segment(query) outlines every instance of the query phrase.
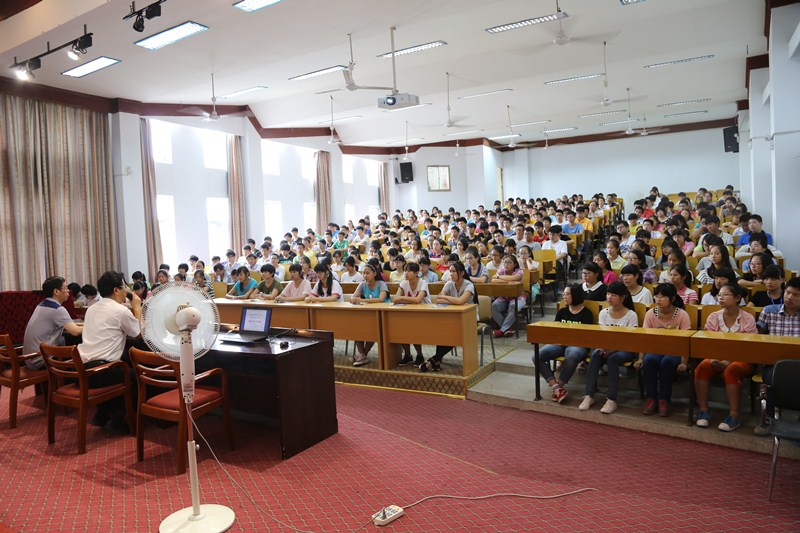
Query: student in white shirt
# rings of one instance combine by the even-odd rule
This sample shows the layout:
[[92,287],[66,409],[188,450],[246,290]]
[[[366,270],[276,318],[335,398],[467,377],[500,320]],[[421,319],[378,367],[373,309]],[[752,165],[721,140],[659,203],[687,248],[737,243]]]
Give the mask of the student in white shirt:
[[556,261],[558,269],[561,270],[568,267],[568,247],[565,241],[561,240],[562,227],[556,224],[550,227],[549,232],[549,240],[544,242],[542,245],[542,250],[555,250],[556,254]]
[[[404,270],[405,278],[400,284],[397,292],[392,298],[393,304],[408,304],[431,303],[429,294],[427,281],[419,278],[419,272],[420,268],[418,263],[409,262],[405,265]],[[412,359],[410,351],[410,345],[406,344],[401,345],[404,355],[398,366],[406,366],[413,363],[418,366],[424,363],[421,344],[415,344],[416,359]]]
[[339,280],[343,283],[360,283],[364,281],[363,275],[357,271],[355,264],[356,262],[352,253],[344,262],[345,270],[340,273]]

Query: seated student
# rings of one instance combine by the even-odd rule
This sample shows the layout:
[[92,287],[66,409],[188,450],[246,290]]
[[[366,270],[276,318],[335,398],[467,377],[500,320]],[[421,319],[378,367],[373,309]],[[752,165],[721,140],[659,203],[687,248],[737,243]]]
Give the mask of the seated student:
[[233,282],[229,274],[226,273],[224,266],[220,263],[213,265],[213,274],[211,280],[213,282],[220,282],[228,284],[233,283]]
[[79,298],[75,302],[75,308],[87,308],[96,303],[101,302],[101,297],[98,293],[97,288],[90,284],[86,284],[81,287]]
[[[728,284],[737,284],[737,280],[735,272],[728,268],[721,268],[716,271],[713,285],[710,291],[706,292],[703,296],[700,302],[701,305],[721,305],[718,301],[719,292],[721,287]],[[745,301],[740,300],[743,306]]]
[[309,303],[332,302],[343,302],[343,290],[340,284],[336,279],[326,263],[318,263],[314,268],[318,281],[314,284],[310,295],[306,296],[305,302]]
[[714,244],[710,246],[708,258],[710,263],[707,267],[701,269],[700,263],[698,263],[698,274],[697,281],[701,284],[713,284],[716,271],[722,268],[729,268],[733,270],[727,247],[722,244]]
[[390,261],[392,268],[389,278],[389,282],[394,283],[398,283],[402,281],[405,277],[404,268],[406,264],[406,259],[402,254],[398,254]]
[[602,269],[595,263],[586,263],[582,268],[582,272],[583,282],[582,287],[585,293],[585,300],[601,301],[605,301],[607,288],[602,279]]
[[439,281],[439,277],[436,272],[430,269],[431,265],[431,260],[427,257],[422,257],[419,262],[420,270],[419,277],[429,283],[434,283]]
[[137,295],[143,302],[149,297],[150,293],[145,284],[141,282],[137,282],[132,285],[131,289],[131,293]]
[[768,245],[774,245],[772,235],[763,231],[763,218],[757,214],[750,214],[747,223],[748,229],[749,231],[743,233],[738,242],[739,247],[749,243],[754,235],[763,234],[766,238]]
[[[679,372],[684,372],[687,367],[687,357],[646,353],[643,358],[638,360],[634,366],[641,367],[645,388],[646,404],[642,414],[651,415],[658,411],[659,416],[666,417],[671,414],[670,405],[673,384]],[[647,328],[664,329],[677,329],[686,330],[690,329],[690,319],[683,307],[683,300],[678,294],[675,285],[665,283],[657,285],[654,291],[654,298],[656,306],[648,311],[645,317],[643,326]]]
[[417,262],[422,248],[422,242],[418,237],[413,239],[410,243],[408,252],[404,254],[405,261]]
[[672,234],[672,236],[678,246],[685,255],[690,255],[694,252],[695,244],[689,239],[689,235],[686,230],[682,228],[677,228]]
[[[450,265],[450,281],[447,282],[440,293],[434,297],[434,303],[443,304],[461,305],[471,303],[478,304],[477,294],[474,286],[470,280],[463,263],[456,261]],[[452,346],[437,346],[434,355],[418,367],[421,372],[436,371],[440,370],[440,365],[444,356],[454,349]]]
[[763,279],[763,283],[766,287],[766,290],[757,292],[751,296],[748,306],[753,307],[764,307],[772,305],[780,305],[784,303],[783,300],[785,288],[784,285],[784,270],[780,267],[776,265],[771,265],[764,268]]
[[486,263],[486,267],[488,271],[494,271],[498,270],[502,268],[502,263],[504,252],[503,248],[499,246],[493,246],[490,251],[489,258],[490,256],[490,261]]
[[[355,262],[355,267],[358,272],[362,272],[365,266],[365,262],[362,260],[362,256],[361,252],[354,247],[352,247],[349,251],[348,257],[352,256]],[[420,251],[420,256],[423,255],[427,256],[427,251],[424,249]]]
[[257,288],[257,284],[255,280],[250,277],[250,272],[247,266],[243,266],[236,270],[237,281],[225,297],[229,299],[248,299]]
[[187,281],[189,274],[189,267],[187,263],[182,263],[178,265],[178,273],[182,275],[183,279],[183,281]]
[[561,235],[562,231],[561,226],[555,224],[550,227],[549,234],[549,240],[542,244],[542,250],[555,250],[556,254],[556,263],[558,278],[569,266],[568,248],[566,242],[561,240]]
[[601,279],[603,284],[607,285],[617,280],[617,276],[615,272],[613,272],[609,259],[605,252],[599,251],[594,254],[593,261],[596,264],[600,267],[602,275]]
[[80,297],[80,293],[81,285],[77,283],[73,282],[72,282],[67,285],[67,286],[69,290],[70,294],[75,301]]
[[344,254],[341,250],[336,250],[331,253],[332,262],[330,266],[331,269],[334,274],[335,275],[340,277],[345,270],[345,266],[342,259]]
[[186,277],[183,273],[179,272],[178,272],[173,276],[173,281],[178,282],[184,282],[186,281]]
[[522,245],[518,247],[517,253],[517,257],[521,267],[525,270],[538,270],[540,265],[537,261],[533,260],[531,250],[527,245]]
[[242,266],[246,266],[250,272],[258,272],[260,267],[257,257],[253,253],[249,253],[246,257],[246,263]]
[[429,257],[436,259],[443,257],[446,253],[444,241],[442,239],[434,238],[431,242],[429,253]]
[[[388,286],[383,279],[382,269],[370,262],[366,266],[363,273],[365,280],[356,289],[349,301],[355,305],[361,304],[384,303],[388,301],[389,295]],[[369,363],[368,354],[375,342],[355,341],[356,348],[358,352],[354,359],[353,365],[358,367]]]
[[211,282],[206,280],[205,273],[201,270],[195,270],[192,280],[193,284],[197,286],[204,292],[209,295],[212,299],[216,297]]
[[281,294],[276,297],[275,301],[279,303],[304,300],[306,296],[312,295],[312,288],[310,282],[304,278],[303,271],[303,267],[299,264],[293,264],[289,266],[289,282],[285,284]]
[[315,284],[318,280],[317,274],[311,266],[311,262],[310,258],[304,255],[300,255],[298,263],[302,269],[303,276],[311,285]]
[[[611,414],[617,410],[617,398],[619,378],[619,366],[637,358],[635,353],[623,351],[611,351],[599,348],[592,351],[586,377],[585,394],[578,408],[583,411],[590,409],[594,402],[594,396],[597,392],[597,380],[603,365],[607,365],[608,373],[608,385],[607,400],[601,409],[603,414]],[[638,327],[638,320],[630,294],[622,282],[617,281],[612,283],[608,288],[606,297],[609,307],[602,309],[599,315],[598,323],[603,326]]]
[[[496,297],[492,303],[492,318],[499,328],[493,332],[495,337],[510,337],[514,335],[512,328],[516,320],[516,311],[524,307],[526,298],[524,294],[516,298],[516,305],[514,297]],[[523,272],[519,265],[518,261],[514,255],[506,255],[503,259],[503,267],[494,274],[491,279],[491,283],[512,283],[521,282],[523,277]]]
[[293,264],[295,259],[296,255],[292,250],[289,244],[284,242],[284,243],[280,245],[279,250],[280,251],[279,262],[280,264],[285,265]]
[[450,267],[454,262],[459,261],[457,254],[452,253],[447,256],[446,261],[443,261],[437,268],[437,270],[444,270],[442,274],[441,281],[446,282],[450,280]]
[[260,268],[261,281],[257,286],[255,293],[253,295],[254,298],[269,300],[274,300],[281,292],[283,288],[282,283],[275,277],[275,267],[271,264],[265,264]]
[[[700,427],[708,427],[711,419],[709,412],[709,380],[716,375],[723,374],[729,407],[729,415],[719,424],[718,429],[727,432],[733,431],[741,426],[739,411],[742,379],[752,374],[753,365],[745,362],[710,359],[705,359],[700,362],[695,370],[695,386],[699,408],[696,424]],[[742,290],[733,282],[720,287],[717,297],[722,309],[710,314],[704,327],[704,331],[739,333],[757,333],[755,318],[750,314],[741,310]]]
[[658,282],[658,276],[654,270],[647,265],[645,253],[640,250],[631,247],[627,255],[628,259],[628,264],[634,265],[638,267],[642,273],[643,279],[645,283],[649,283],[653,284]]
[[655,267],[655,261],[650,254],[650,248],[649,244],[645,240],[637,238],[632,244],[629,248],[629,251],[636,250],[643,252],[646,266],[651,269]]
[[354,254],[350,254],[344,262],[345,269],[341,273],[338,280],[343,283],[360,283],[364,281],[364,277],[356,268],[356,262]]
[[465,260],[466,258],[465,266],[468,274],[473,283],[487,283],[490,278],[490,274],[486,266],[479,261],[479,252],[475,246],[470,246],[466,249]]
[[[766,239],[763,234],[758,234],[753,237],[748,245],[743,246],[738,249],[735,256],[737,259],[762,253],[768,255],[770,259],[769,264],[777,264],[776,258],[782,258],[784,254],[772,246],[768,246],[766,243]],[[742,269],[746,270],[749,263],[749,258],[742,263]]]
[[639,268],[635,265],[630,264],[622,268],[620,275],[620,280],[628,290],[634,303],[641,303],[645,305],[649,305],[653,303],[653,296],[649,289],[643,287],[643,276]]
[[[431,303],[427,281],[423,280],[419,278],[419,264],[410,262],[405,265],[405,278],[399,285],[397,293],[392,298],[393,304],[418,304],[422,303],[427,304]],[[424,363],[421,344],[414,344],[416,359],[412,358],[409,344],[400,344],[404,355],[398,366],[405,366],[413,364],[418,366]]]
[[772,265],[772,261],[764,252],[751,256],[742,276],[738,281],[738,285],[743,288],[747,289],[763,283],[764,270],[766,266]]
[[606,246],[607,252],[606,251],[610,270],[621,269],[626,263],[626,259],[621,255],[620,242],[614,239],[609,239]]
[[[758,317],[757,326],[760,333],[782,336],[800,336],[800,278],[793,278],[787,282],[783,297],[783,304],[770,305],[764,308]],[[754,429],[754,433],[759,436],[770,436],[770,428],[774,414],[774,408],[773,401],[769,393],[769,387],[772,383],[773,366],[764,366],[762,374],[763,378],[762,397],[766,399],[766,408],[762,414],[762,420]]]
[[670,269],[670,282],[676,289],[677,293],[680,297],[685,305],[699,303],[699,298],[697,292],[688,287],[687,283],[691,283],[691,274],[684,265],[678,264]]
[[150,289],[150,285],[147,281],[145,275],[140,271],[135,271],[131,276],[131,282],[133,283],[140,282],[144,284],[148,289],[149,290]]
[[389,271],[395,271],[394,264],[394,260],[400,253],[398,250],[392,247],[387,250],[386,255],[386,262],[382,266],[382,270]]
[[[75,323],[62,304],[70,298],[70,292],[64,278],[54,276],[46,279],[42,285],[42,292],[45,299],[36,306],[28,321],[24,335],[23,353],[28,354],[40,352],[40,344],[57,345],[64,345],[63,335],[65,331],[69,334],[76,337],[81,335],[83,327]],[[40,356],[24,360],[26,367],[32,370],[39,370],[44,368],[44,362]]]
[[[583,347],[546,344],[540,348],[538,365],[542,376],[552,388],[552,400],[559,403],[563,402],[567,395],[567,390],[564,388],[574,373],[579,363],[585,359],[589,350]],[[567,286],[562,293],[564,306],[557,311],[554,321],[565,323],[592,324],[594,320],[592,313],[584,305],[584,291],[579,284],[575,283]],[[550,361],[559,357],[565,357],[557,381],[550,367]]]
[[285,279],[286,271],[287,267],[280,263],[280,257],[276,254],[272,254],[269,258],[269,263],[274,267],[275,271],[275,278],[281,281]]
[[548,240],[548,236],[544,229],[544,225],[543,221],[536,221],[533,226],[534,230],[534,234],[532,236],[532,240],[540,244],[540,245]]
[[668,255],[666,264],[664,266],[658,278],[658,283],[667,283],[671,282],[670,273],[670,269],[678,264],[682,264],[688,271],[688,266],[686,257],[680,249],[673,249]]

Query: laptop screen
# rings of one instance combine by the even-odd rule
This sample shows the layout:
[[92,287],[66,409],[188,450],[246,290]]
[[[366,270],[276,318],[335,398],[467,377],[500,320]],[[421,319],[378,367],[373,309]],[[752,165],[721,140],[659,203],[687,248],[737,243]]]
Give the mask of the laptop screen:
[[240,326],[240,332],[247,333],[261,333],[268,334],[270,327],[272,309],[268,307],[243,307],[242,312]]

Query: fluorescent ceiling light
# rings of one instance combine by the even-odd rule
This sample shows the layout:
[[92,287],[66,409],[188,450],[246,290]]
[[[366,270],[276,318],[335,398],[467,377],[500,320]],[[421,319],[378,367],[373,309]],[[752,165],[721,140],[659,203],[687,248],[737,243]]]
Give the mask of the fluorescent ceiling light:
[[542,130],[541,133],[546,134],[569,131],[573,131],[579,129],[576,127],[565,127],[567,128],[550,129],[546,130]]
[[[405,48],[395,51],[394,54],[395,56],[404,55],[412,53],[426,50],[446,45],[448,44],[447,42],[440,40],[432,42],[423,44]],[[392,58],[392,51],[385,53],[376,56],[379,58]]]
[[711,101],[711,98],[701,98],[697,99],[683,101],[680,101],[662,104],[657,105],[658,108],[672,106],[677,106],[688,105],[692,104],[703,103]]
[[484,130],[477,129],[476,130],[472,130],[456,132],[452,133],[445,134],[445,136],[455,136],[468,134],[477,133],[482,131]]
[[[354,115],[350,116],[338,117],[333,120],[333,123],[337,123],[345,121],[350,120],[361,118],[364,116],[360,115]],[[331,124],[331,120],[329,119],[327,120],[318,122],[318,124]]]
[[265,86],[254,86],[252,87],[217,97],[220,99],[230,99],[234,98],[269,88]]
[[307,73],[289,78],[289,81],[298,81],[307,79],[339,71],[346,70],[347,67],[340,65],[336,65],[331,67]]
[[549,120],[541,120],[537,121],[527,122],[515,124],[511,124],[511,127],[521,127],[535,125],[552,122]]
[[510,30],[517,29],[537,24],[555,21],[561,19],[568,18],[568,13],[561,11],[559,11],[553,14],[533,18],[486,28],[485,31],[491,34],[499,33]]
[[458,100],[475,98],[480,97],[496,94],[513,91],[513,89],[508,88],[504,89],[495,90],[476,94],[462,96],[458,97]]
[[394,144],[407,144],[412,142],[421,141],[425,139],[423,138],[413,138],[411,139],[394,141],[386,143],[391,145]]
[[411,106],[392,109],[386,110],[384,110],[385,113],[389,113],[401,111],[432,105],[432,103],[422,103],[415,105]]
[[565,83],[568,82],[579,81],[597,78],[605,76],[605,73],[596,73],[590,74],[577,76],[568,78],[553,80],[544,82],[545,85]]
[[595,117],[611,115],[615,114],[626,113],[628,110],[621,109],[619,110],[615,110],[603,112],[599,112],[587,114],[580,115],[576,118],[591,118]]
[[631,118],[629,119],[621,120],[619,121],[607,122],[599,124],[599,126],[608,126],[624,124],[632,123],[641,121],[637,118]]
[[233,8],[234,7],[246,12],[253,12],[280,2],[282,0],[243,0],[233,4]]
[[489,137],[489,140],[501,140],[519,137],[523,136],[522,135],[518,133],[511,133],[505,135],[499,136]]
[[639,3],[640,3],[646,0],[620,0],[620,3],[624,6]]
[[682,59],[659,63],[647,65],[644,66],[644,68],[657,68],[674,65],[681,64],[698,61],[714,58],[714,54],[706,55]]
[[184,23],[151,36],[136,42],[133,44],[152,50],[156,50],[181,40],[190,36],[207,30],[209,27],[190,21]]
[[120,60],[111,58],[104,56],[98,58],[62,73],[64,75],[79,78],[87,75],[120,62]]
[[705,114],[709,112],[706,110],[700,110],[698,111],[684,112],[680,113],[668,114],[664,115],[664,118],[669,118],[687,116],[699,114]]

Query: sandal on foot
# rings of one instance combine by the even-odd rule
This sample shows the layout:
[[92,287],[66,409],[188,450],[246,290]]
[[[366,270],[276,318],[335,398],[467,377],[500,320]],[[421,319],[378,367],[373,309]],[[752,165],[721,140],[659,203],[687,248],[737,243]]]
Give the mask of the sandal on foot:
[[430,359],[419,365],[420,371],[424,373],[430,371],[440,371],[440,363],[434,359]]

